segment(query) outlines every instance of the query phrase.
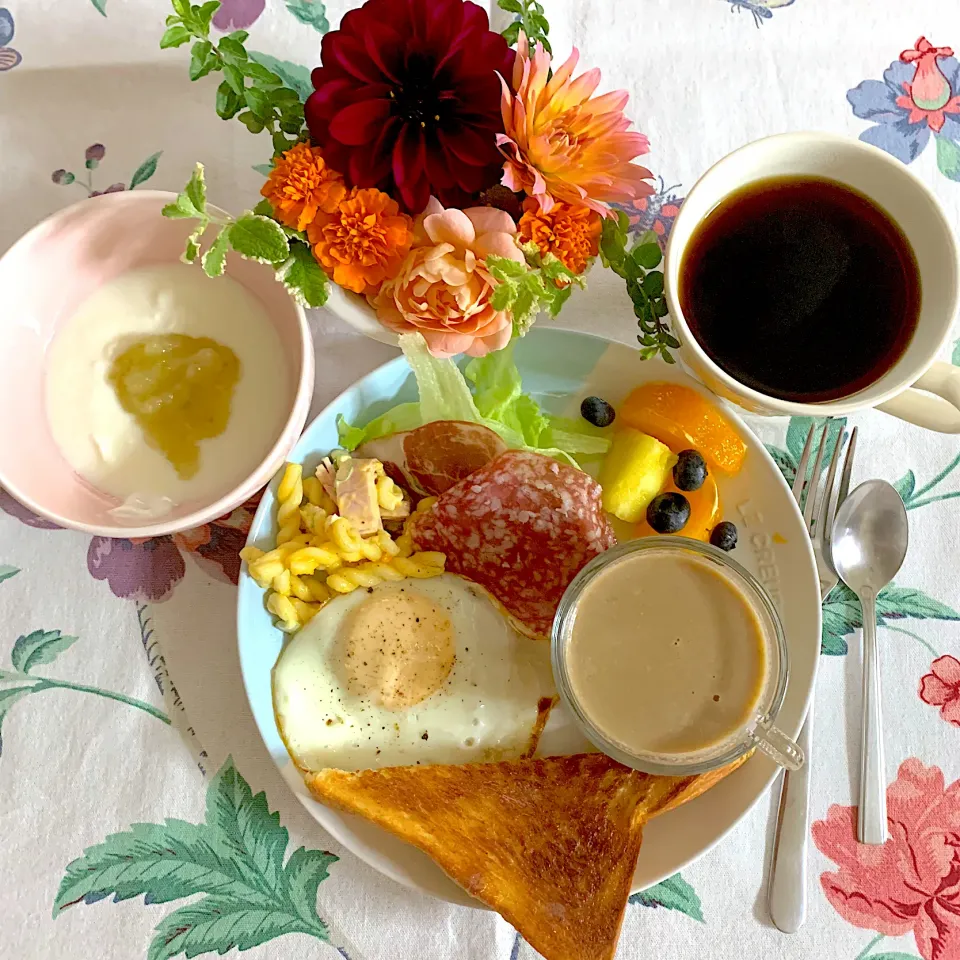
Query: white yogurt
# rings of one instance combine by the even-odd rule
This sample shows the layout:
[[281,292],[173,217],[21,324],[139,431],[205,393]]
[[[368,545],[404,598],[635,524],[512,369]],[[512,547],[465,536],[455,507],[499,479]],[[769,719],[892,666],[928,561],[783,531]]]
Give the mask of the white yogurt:
[[[119,519],[142,520],[164,515],[173,505],[189,501],[211,501],[231,491],[257,467],[278,437],[289,409],[291,376],[278,335],[260,301],[230,277],[211,279],[192,266],[174,264],[134,269],[103,285],[81,305],[49,345],[46,362],[46,410],[54,441],[71,467],[94,486],[124,502],[116,511]],[[107,376],[113,358],[138,338],[167,333],[212,338],[233,350],[240,362],[240,376],[234,391],[229,421],[222,435],[201,442],[199,471],[185,481],[161,452],[149,446],[135,418],[123,409]]]

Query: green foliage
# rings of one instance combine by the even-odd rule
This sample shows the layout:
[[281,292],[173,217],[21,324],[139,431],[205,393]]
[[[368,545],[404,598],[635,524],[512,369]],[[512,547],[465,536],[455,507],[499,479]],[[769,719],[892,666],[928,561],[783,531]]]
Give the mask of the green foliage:
[[11,652],[11,662],[15,670],[28,675],[36,666],[52,663],[59,655],[75,643],[78,638],[76,636],[62,635],[59,630],[49,631],[37,630],[18,638]]
[[295,91],[303,103],[314,90],[309,69],[302,65],[287,61],[256,51],[248,51],[248,58],[269,70],[281,79],[285,87]]
[[[819,443],[823,423],[828,420],[828,445],[820,471],[826,471],[832,460],[834,445],[838,436],[846,428],[847,418],[827,418],[793,417],[790,421],[786,438],[786,450],[772,445],[765,446],[789,485],[794,482],[799,462],[810,429],[814,424],[818,425],[814,443]],[[807,468],[807,479],[811,477],[816,457],[816,446],[814,446]]]
[[671,333],[667,319],[668,310],[664,289],[663,271],[657,269],[662,261],[661,250],[652,232],[645,235],[629,247],[629,221],[625,213],[618,211],[616,216],[603,220],[600,248],[601,261],[625,281],[627,292],[630,297],[640,330],[639,338],[641,359],[647,360],[659,354],[668,363],[675,362],[669,350],[679,348],[679,343]]
[[498,0],[498,7],[507,12],[515,14],[516,19],[503,31],[503,36],[511,46],[516,45],[521,29],[525,34],[532,47],[539,42],[548,54],[552,54],[552,49],[548,40],[549,24],[544,14],[544,6],[537,0]]
[[326,16],[325,4],[320,0],[286,0],[287,10],[300,22],[311,27],[320,34],[326,33],[329,29],[329,22]]
[[660,883],[629,896],[629,902],[651,907],[661,907],[681,912],[700,922],[704,920],[700,899],[690,884],[678,873]]
[[153,154],[143,161],[132,176],[129,189],[133,189],[151,179],[156,174],[159,159],[162,154],[162,151]]
[[[190,264],[199,258],[204,272],[211,277],[220,277],[225,271],[227,254],[232,251],[246,258],[273,265],[288,291],[304,306],[318,307],[327,301],[328,279],[298,232],[283,227],[272,218],[270,204],[262,200],[253,211],[248,211],[237,218],[213,213],[208,207],[203,165],[198,163],[190,180],[174,201],[163,208],[164,216],[174,219],[192,219],[198,223],[188,239],[182,259]],[[200,257],[200,241],[205,231],[212,226],[218,231],[208,249]]]
[[295,299],[304,306],[316,308],[325,305],[330,287],[328,277],[314,256],[309,246],[301,242],[290,242],[290,258],[278,269],[278,277]]
[[108,836],[103,843],[86,849],[81,857],[69,863],[54,902],[53,916],[78,903],[94,903],[112,894],[117,901],[143,896],[147,904],[159,904],[203,894],[200,898],[178,908],[158,922],[147,960],[166,960],[184,953],[188,958],[204,953],[226,954],[230,949],[246,950],[288,933],[303,933],[328,942],[328,927],[316,912],[318,886],[329,874],[329,868],[338,858],[329,852],[297,848],[284,863],[289,837],[276,812],[270,812],[264,792],[255,796],[229,757],[208,788],[205,821],[199,825],[169,818],[162,824],[135,823],[129,830]]
[[0,583],[11,578],[20,572],[20,568],[5,564],[0,564]]
[[[569,297],[574,286],[585,286],[583,278],[574,274],[551,254],[542,258],[534,244],[524,248],[527,261],[522,263],[503,257],[491,256],[486,259],[487,269],[498,284],[493,294],[492,303],[496,310],[507,310],[511,313],[515,335],[520,336],[524,335],[542,311],[547,311],[552,317],[556,317]],[[556,280],[562,284],[558,288]]]
[[[934,619],[944,621],[960,621],[960,614],[947,605],[914,588],[901,587],[891,584],[880,592],[877,601],[877,622],[879,626],[889,625],[890,621],[906,619]],[[823,604],[823,621],[821,653],[825,655],[842,656],[848,652],[846,637],[862,627],[862,610],[856,597],[842,582],[831,593]]]
[[107,0],[91,0],[92,4],[99,13],[105,17],[106,17],[106,4]]
[[236,118],[255,134],[266,130],[271,134],[275,155],[283,152],[300,140],[304,125],[303,107],[300,87],[289,86],[289,78],[275,72],[264,63],[264,55],[249,55],[244,45],[249,35],[240,29],[223,37],[216,43],[210,40],[211,21],[219,6],[218,0],[211,0],[201,5],[191,4],[186,0],[172,0],[174,11],[166,20],[167,29],[160,41],[161,48],[180,46],[192,40],[189,74],[191,80],[196,80],[215,72],[222,72],[223,80],[217,90],[216,107],[218,115],[224,119]]

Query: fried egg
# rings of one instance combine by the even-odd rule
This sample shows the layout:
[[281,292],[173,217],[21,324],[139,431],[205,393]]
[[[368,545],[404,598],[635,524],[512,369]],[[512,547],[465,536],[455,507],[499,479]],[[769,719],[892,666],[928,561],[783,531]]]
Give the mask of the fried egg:
[[287,643],[272,672],[273,704],[279,731],[295,764],[306,771],[332,767],[350,770],[402,765],[477,762],[516,758],[533,751],[554,691],[548,644],[521,637],[480,587],[446,573],[433,579],[388,582],[332,599]]

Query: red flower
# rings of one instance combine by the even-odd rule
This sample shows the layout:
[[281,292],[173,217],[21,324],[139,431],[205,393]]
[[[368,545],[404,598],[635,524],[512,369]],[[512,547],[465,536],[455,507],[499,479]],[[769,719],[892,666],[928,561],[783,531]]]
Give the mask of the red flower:
[[821,874],[821,883],[828,901],[849,923],[893,937],[912,932],[923,960],[960,960],[960,780],[945,788],[944,775],[938,767],[927,767],[914,757],[901,764],[897,778],[887,789],[889,839],[881,846],[856,843],[856,808],[831,805],[826,819],[812,824],[812,836],[819,850],[839,865],[839,871]]
[[413,213],[421,212],[432,192],[444,206],[463,206],[471,196],[499,181],[501,161],[495,134],[503,132],[498,73],[510,77],[515,55],[501,36],[490,31],[486,12],[475,3],[461,0],[369,0],[363,6],[344,15],[340,29],[326,34],[321,42],[322,65],[311,74],[315,90],[304,106],[307,124],[326,161],[357,187],[379,187]]
[[918,693],[921,699],[928,704],[941,707],[941,715],[944,721],[960,727],[960,662],[954,656],[946,655],[933,660],[930,673],[924,675],[921,679]]

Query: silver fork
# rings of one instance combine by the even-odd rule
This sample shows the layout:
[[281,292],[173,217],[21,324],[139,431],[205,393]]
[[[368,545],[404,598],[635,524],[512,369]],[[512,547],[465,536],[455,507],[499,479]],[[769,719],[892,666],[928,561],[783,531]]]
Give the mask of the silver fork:
[[[806,910],[807,865],[806,850],[809,810],[813,700],[797,740],[807,760],[800,770],[783,774],[768,893],[768,903],[771,919],[780,930],[787,933],[796,932],[804,922]],[[823,427],[810,480],[805,479],[817,429],[816,423],[810,428],[798,467],[792,491],[798,505],[802,505],[804,523],[810,535],[816,563],[822,603],[839,581],[831,557],[830,538],[837,507],[847,497],[857,437],[857,427],[853,428],[846,449],[839,487],[834,490],[845,433],[839,432],[834,443],[826,483],[821,487],[820,476],[828,441],[829,419]]]

